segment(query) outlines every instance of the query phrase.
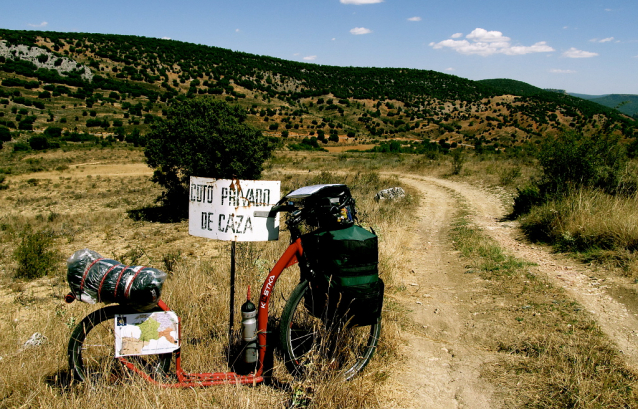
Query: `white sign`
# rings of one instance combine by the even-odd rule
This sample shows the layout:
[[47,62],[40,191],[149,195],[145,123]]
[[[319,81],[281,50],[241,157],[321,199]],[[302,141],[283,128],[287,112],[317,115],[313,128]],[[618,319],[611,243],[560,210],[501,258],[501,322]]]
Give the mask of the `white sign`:
[[280,192],[280,181],[231,180],[191,177],[189,199],[189,233],[194,236],[231,241],[260,241],[277,240],[279,233],[279,216],[268,217],[269,210],[279,200]]

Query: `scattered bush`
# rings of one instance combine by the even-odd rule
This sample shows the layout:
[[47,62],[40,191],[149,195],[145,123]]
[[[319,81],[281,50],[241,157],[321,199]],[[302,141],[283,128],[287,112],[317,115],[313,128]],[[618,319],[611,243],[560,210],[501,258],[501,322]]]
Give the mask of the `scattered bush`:
[[41,150],[48,149],[49,147],[49,142],[46,136],[42,135],[35,135],[28,139],[29,145],[33,150]]
[[4,142],[11,141],[11,134],[10,130],[6,127],[1,127],[0,125],[0,142]]
[[27,151],[31,150],[29,144],[22,142],[18,142],[13,145],[13,151],[16,152]]
[[455,175],[461,174],[460,173],[465,162],[465,155],[463,150],[461,149],[455,149],[451,151],[452,163],[452,174]]
[[519,190],[519,195],[515,198],[513,216],[519,216],[530,211],[533,206],[542,204],[555,199],[568,196],[572,192],[582,188],[596,188],[608,193],[615,194],[622,190],[622,172],[627,161],[626,152],[617,137],[604,135],[585,136],[581,134],[570,132],[555,138],[548,138],[542,146],[537,156],[543,174],[529,186]]
[[20,242],[14,252],[14,259],[18,265],[15,274],[15,278],[34,279],[39,278],[53,273],[56,267],[57,252],[53,248],[53,240],[52,233],[44,231],[31,232],[28,227],[22,232]]

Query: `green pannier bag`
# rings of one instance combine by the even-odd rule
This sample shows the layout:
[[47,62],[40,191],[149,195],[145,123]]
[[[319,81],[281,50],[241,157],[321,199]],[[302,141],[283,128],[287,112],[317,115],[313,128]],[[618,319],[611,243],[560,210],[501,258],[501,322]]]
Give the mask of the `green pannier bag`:
[[301,237],[309,267],[315,272],[311,276],[310,282],[312,291],[307,292],[304,302],[305,306],[314,316],[330,320],[345,321],[351,326],[372,325],[380,317],[383,300],[384,285],[378,274],[378,237],[373,233],[355,224],[344,229],[314,232]]

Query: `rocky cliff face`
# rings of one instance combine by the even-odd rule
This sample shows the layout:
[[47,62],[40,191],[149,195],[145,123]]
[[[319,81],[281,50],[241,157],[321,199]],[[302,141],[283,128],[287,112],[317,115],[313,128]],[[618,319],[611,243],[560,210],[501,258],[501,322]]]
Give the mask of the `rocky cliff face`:
[[24,60],[32,62],[39,68],[44,68],[57,71],[61,76],[66,72],[70,72],[75,70],[80,72],[83,79],[88,81],[92,81],[93,75],[89,68],[70,59],[65,57],[61,57],[48,50],[42,48],[23,45],[14,45],[8,46],[6,41],[0,41],[0,55],[7,59],[18,60]]

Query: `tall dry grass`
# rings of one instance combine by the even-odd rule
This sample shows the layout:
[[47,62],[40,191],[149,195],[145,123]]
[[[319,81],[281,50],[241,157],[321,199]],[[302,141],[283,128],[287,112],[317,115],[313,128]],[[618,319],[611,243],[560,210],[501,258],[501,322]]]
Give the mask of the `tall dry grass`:
[[532,265],[504,253],[502,249],[475,226],[460,218],[452,233],[456,245],[472,268],[468,273],[478,273],[485,281],[491,297],[499,301],[492,304],[487,330],[500,335],[497,339],[489,338],[484,341],[487,349],[499,352],[500,359],[483,367],[483,376],[506,390],[517,392],[503,397],[507,407],[552,408],[638,408],[638,375],[625,364],[621,354],[600,329],[589,312],[569,297],[563,289],[555,286],[534,273]]
[[[390,366],[397,360],[398,333],[396,325],[398,313],[391,303],[386,304],[382,337],[376,354],[362,375],[347,384],[321,373],[297,382],[289,376],[276,352],[273,356],[273,384],[253,387],[234,385],[191,390],[164,390],[134,378],[119,387],[105,386],[94,388],[69,383],[66,350],[69,336],[73,328],[85,315],[99,307],[78,302],[68,305],[61,300],[67,291],[64,259],[77,249],[87,247],[126,263],[143,264],[170,271],[162,296],[183,320],[182,365],[191,372],[229,370],[228,354],[238,345],[240,324],[239,307],[244,300],[247,286],[252,286],[253,302],[267,273],[287,245],[287,233],[283,231],[279,242],[237,244],[237,273],[234,336],[228,340],[230,244],[188,236],[188,223],[159,223],[128,218],[127,210],[152,205],[159,192],[145,177],[87,176],[68,168],[52,175],[34,174],[35,181],[26,173],[13,178],[0,198],[4,205],[0,214],[0,302],[4,318],[0,319],[0,361],[7,370],[0,373],[0,407],[64,407],[85,405],[112,408],[174,407],[178,406],[240,408],[261,406],[278,407],[376,407]],[[400,228],[407,225],[414,200],[410,199],[395,203],[376,203],[372,196],[380,189],[400,185],[396,179],[387,179],[363,169],[343,175],[318,172],[295,173],[274,166],[264,178],[282,181],[282,193],[308,184],[336,182],[349,184],[357,201],[361,221],[376,230],[381,239],[380,272],[391,294],[394,273],[400,268],[403,249]],[[20,233],[27,226],[34,231],[49,230],[54,240],[51,247],[58,255],[53,273],[34,281],[15,280],[13,276],[17,265],[13,255]],[[293,266],[282,275],[272,299],[271,315],[274,329],[288,295],[298,280],[298,272]],[[24,344],[35,332],[43,335],[43,344],[33,347]],[[111,158],[107,152],[99,157],[101,161],[118,160],[118,152],[113,150]],[[43,163],[54,162],[44,154]],[[274,332],[268,339],[274,342],[277,337]]]
[[549,242],[563,250],[581,252],[597,258],[613,261],[632,275],[638,272],[634,254],[638,248],[638,194],[627,196],[613,196],[596,189],[583,188],[574,191],[566,197],[553,200],[534,209],[522,219],[522,228],[532,238]]

